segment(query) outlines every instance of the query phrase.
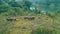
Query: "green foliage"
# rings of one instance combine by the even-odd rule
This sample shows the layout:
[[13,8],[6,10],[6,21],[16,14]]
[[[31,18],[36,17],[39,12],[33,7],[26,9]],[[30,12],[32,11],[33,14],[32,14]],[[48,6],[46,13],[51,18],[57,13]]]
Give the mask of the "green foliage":
[[30,1],[23,0],[25,1],[23,1],[24,3],[25,8],[29,9],[32,4]]
[[3,13],[8,11],[9,5],[5,4],[1,4],[3,5],[0,5],[0,13]]
[[[50,0],[49,0],[49,2],[46,3],[47,0],[46,1],[44,1],[43,0],[41,1],[41,0],[38,0],[37,1],[36,0],[34,2],[32,0],[30,1],[30,0],[15,1],[15,0],[0,0],[0,2],[1,4],[0,4],[0,13],[4,13],[5,14],[11,11],[9,11],[11,9],[11,10],[14,13],[14,15],[21,15],[22,16],[22,15],[26,15],[27,12],[27,16],[28,14],[32,14],[32,13],[36,15],[38,15],[41,14],[41,10],[44,10],[46,8],[46,9],[52,9],[53,10],[52,6],[50,6],[51,5],[51,3],[49,3],[50,2]],[[32,11],[30,10],[30,7],[34,7],[36,9]],[[55,8],[58,5],[54,6],[55,9],[57,9]],[[55,2],[55,1],[51,1],[51,2]],[[38,2],[38,4],[35,3]],[[58,0],[57,1],[56,3],[58,2]],[[52,4],[55,5],[54,3]],[[47,8],[48,6],[49,8]],[[39,5],[42,5],[42,6]],[[47,10],[50,11],[50,10]],[[40,3],[41,2],[41,4]],[[40,8],[40,7],[42,7]],[[26,12],[26,11],[28,11]],[[48,3],[48,4],[47,4]],[[49,7],[50,6],[50,7]],[[44,8],[44,9],[43,8]],[[55,12],[56,12],[56,11]],[[11,15],[12,15],[12,14]]]

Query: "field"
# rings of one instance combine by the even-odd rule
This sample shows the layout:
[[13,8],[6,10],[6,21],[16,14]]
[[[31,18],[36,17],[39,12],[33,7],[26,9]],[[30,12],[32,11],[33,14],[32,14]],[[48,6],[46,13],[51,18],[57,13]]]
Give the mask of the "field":
[[41,16],[35,16],[35,19],[33,20],[24,19],[24,16],[17,16],[16,19],[18,20],[14,21],[8,21],[6,20],[6,16],[2,17],[0,15],[0,34],[31,34],[32,30],[34,30],[38,28],[39,27],[43,27],[48,28],[52,30],[56,30],[56,34],[60,34],[59,30],[60,32],[60,25],[58,19],[59,18],[53,19],[48,16],[44,15],[39,15]]

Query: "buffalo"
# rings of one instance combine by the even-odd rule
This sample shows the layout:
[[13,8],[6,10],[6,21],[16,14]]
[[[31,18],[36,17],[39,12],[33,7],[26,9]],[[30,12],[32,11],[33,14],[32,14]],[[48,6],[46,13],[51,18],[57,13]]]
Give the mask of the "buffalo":
[[16,21],[16,18],[6,18],[7,21]]
[[33,20],[35,19],[35,16],[25,16],[24,19]]

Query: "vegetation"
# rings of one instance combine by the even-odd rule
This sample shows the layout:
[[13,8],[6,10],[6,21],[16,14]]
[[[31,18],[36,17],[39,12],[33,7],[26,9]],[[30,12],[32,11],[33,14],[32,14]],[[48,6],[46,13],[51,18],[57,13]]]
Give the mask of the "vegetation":
[[[31,0],[0,0],[0,34],[60,34],[60,8],[57,7],[60,7],[59,2],[59,0],[54,0],[56,1],[52,0],[33,0],[35,1]],[[35,19],[33,20],[28,20],[24,19],[24,16],[35,16]],[[16,17],[16,21],[7,21],[6,18],[9,17]]]
[[50,29],[42,26],[40,27],[39,27],[35,30],[32,31],[32,34],[56,34],[56,31],[54,29]]

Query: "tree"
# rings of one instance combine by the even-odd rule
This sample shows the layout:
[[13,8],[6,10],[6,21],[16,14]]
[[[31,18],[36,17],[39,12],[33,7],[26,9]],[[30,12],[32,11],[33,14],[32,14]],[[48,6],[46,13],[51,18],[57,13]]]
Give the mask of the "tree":
[[24,4],[24,6],[26,9],[30,9],[30,6],[33,4],[29,1],[25,0],[23,0]]
[[6,4],[2,4],[1,6],[0,4],[0,13],[7,12],[9,7],[10,6]]

